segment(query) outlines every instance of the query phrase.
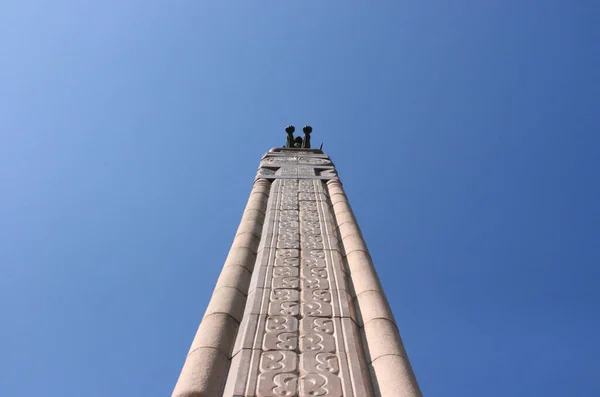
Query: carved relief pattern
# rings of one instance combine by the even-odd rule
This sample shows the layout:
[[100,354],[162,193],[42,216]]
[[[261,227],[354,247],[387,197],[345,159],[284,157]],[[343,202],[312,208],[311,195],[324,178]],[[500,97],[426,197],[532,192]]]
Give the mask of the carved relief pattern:
[[327,159],[319,158],[306,158],[302,157],[298,159],[298,160],[300,164],[313,164],[318,165],[331,164],[331,161]]
[[299,157],[288,151],[286,156],[271,156],[263,158],[260,164],[260,167],[257,173],[257,177],[272,179],[285,178],[295,179],[297,178],[320,179],[337,179],[337,174],[330,159],[322,155],[313,157],[309,156],[303,156]]
[[264,159],[263,161],[269,163],[295,163],[299,160],[298,159],[297,157],[292,156],[290,157],[269,157]]
[[[262,336],[262,350],[261,363],[265,363],[270,366],[260,365],[257,386],[257,396],[263,397],[272,396],[285,396],[294,397],[299,395],[298,387],[299,375],[298,360],[300,305],[300,250],[301,246],[300,225],[300,215],[298,197],[298,179],[285,179],[278,181],[279,199],[274,212],[278,215],[276,225],[276,238],[275,257],[272,265],[269,300],[264,332]],[[273,360],[285,356],[285,365],[270,365]],[[293,174],[283,167],[282,174]],[[297,168],[292,169],[297,173]]]
[[[341,297],[346,288],[342,273],[342,258],[334,256],[337,248],[330,206],[322,180],[309,179],[277,179],[273,182],[265,224],[262,239],[270,239],[263,244],[264,254],[257,259],[252,284],[261,292],[249,293],[247,307],[260,307],[259,314],[255,314],[256,320],[250,321],[238,333],[238,339],[247,338],[240,342],[247,353],[247,364],[238,364],[237,371],[232,367],[229,372],[242,380],[231,380],[236,386],[223,396],[266,397],[276,396],[297,397],[320,396],[344,397],[369,397],[373,394],[367,387],[355,387],[362,382],[365,363],[349,366],[349,351],[345,346],[361,346],[357,334],[351,335],[341,318],[349,319],[341,304]],[[303,169],[289,163],[327,164],[330,160],[320,159],[277,157],[263,161],[287,163],[283,168]]]
[[[321,224],[326,221],[319,212],[316,188],[323,182],[311,180],[299,180],[300,233],[301,239],[301,291],[300,295],[301,311],[299,344],[300,358],[299,396],[342,396],[342,384],[338,375],[339,369],[338,358],[336,354],[336,339],[332,308],[331,285],[325,260],[324,241]],[[307,159],[301,159],[310,163]]]

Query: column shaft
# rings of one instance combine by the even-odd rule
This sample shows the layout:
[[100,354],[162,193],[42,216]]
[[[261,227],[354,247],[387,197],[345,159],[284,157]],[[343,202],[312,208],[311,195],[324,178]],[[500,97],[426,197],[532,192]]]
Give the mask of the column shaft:
[[269,196],[270,180],[258,179],[254,185],[240,224],[222,271],[202,321],[199,327],[172,395],[174,397],[219,397],[226,378],[236,333],[243,315],[247,292],[256,257]]
[[337,225],[354,290],[354,299],[358,315],[358,320],[363,336],[365,354],[369,363],[369,367],[375,392],[378,397],[423,397],[407,356],[394,318],[384,293],[364,240],[352,211],[340,180],[328,180],[327,185]]

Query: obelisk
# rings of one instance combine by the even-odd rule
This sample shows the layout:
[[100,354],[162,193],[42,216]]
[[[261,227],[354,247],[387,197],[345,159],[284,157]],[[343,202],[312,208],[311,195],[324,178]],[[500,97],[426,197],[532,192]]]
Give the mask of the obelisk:
[[300,397],[316,396],[345,397],[418,397],[421,393],[401,340],[399,332],[364,240],[332,161],[322,150],[310,148],[311,127],[303,127],[304,137],[294,137],[294,127],[288,126],[286,146],[272,149],[263,157],[239,227],[210,301],[192,344],[172,397],[269,397],[273,396]]

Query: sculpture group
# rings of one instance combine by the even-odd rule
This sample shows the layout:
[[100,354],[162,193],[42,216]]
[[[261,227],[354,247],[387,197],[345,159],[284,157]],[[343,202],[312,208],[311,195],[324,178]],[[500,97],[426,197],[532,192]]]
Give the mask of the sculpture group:
[[304,138],[300,137],[301,136],[294,137],[295,127],[290,125],[285,130],[287,134],[287,138],[285,148],[300,148],[309,149],[311,148],[310,141],[310,135],[312,131],[312,127],[308,126],[303,127]]

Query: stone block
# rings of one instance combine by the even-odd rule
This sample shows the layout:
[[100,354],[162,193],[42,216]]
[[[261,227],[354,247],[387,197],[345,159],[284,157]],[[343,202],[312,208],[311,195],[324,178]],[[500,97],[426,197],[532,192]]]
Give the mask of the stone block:
[[347,256],[347,261],[350,272],[350,276],[353,289],[353,293],[355,296],[366,291],[383,291],[378,277],[375,270],[372,265],[371,259],[368,253],[364,251],[354,251]]
[[245,209],[245,210],[256,209],[260,210],[265,211],[268,201],[268,196],[261,194],[253,193],[247,202]]
[[362,327],[361,331],[363,343],[365,347],[365,354],[369,363],[385,355],[396,355],[407,358],[396,324],[387,319],[377,318],[368,322]]
[[228,266],[224,267],[220,275],[215,288],[228,287],[236,288],[245,294],[247,294],[250,281],[251,275],[250,271],[246,268],[242,266],[238,265]]
[[249,223],[253,224],[262,225],[265,223],[266,214],[265,211],[257,209],[249,209],[244,211],[242,218],[240,222],[240,227],[238,227],[238,232],[239,232],[241,225],[245,223]]
[[262,353],[259,366],[261,372],[258,378],[257,397],[288,396],[295,396],[297,392],[297,386],[298,356],[296,352],[288,351],[270,351]]
[[343,395],[340,378],[336,375],[326,372],[320,372],[316,373],[309,373],[302,375],[299,379],[299,392],[298,396],[302,397],[317,396],[338,397],[342,397]]
[[[271,296],[271,300],[269,304],[268,311],[268,315],[273,316],[279,315],[290,316],[297,316],[300,311],[300,305],[298,297],[298,290],[279,290],[272,290]],[[292,291],[295,293],[292,298],[279,299],[273,296],[282,291]]]
[[178,381],[173,392],[172,397],[192,397],[215,396],[219,396],[227,374],[229,362],[228,358],[217,349],[209,348],[199,348],[187,356],[186,360]]
[[251,233],[243,233],[237,235],[234,239],[232,246],[232,248],[249,248],[252,250],[256,251],[260,242],[260,238],[255,235]]
[[360,251],[364,251],[369,252],[366,244],[362,237],[362,236],[355,234],[342,238],[342,244],[345,255],[347,255],[352,252],[359,250]]
[[351,222],[346,222],[338,226],[338,233],[342,240],[347,237],[353,235],[357,235],[361,237],[362,239],[362,234],[356,224],[357,223]]
[[300,263],[300,258],[296,257],[276,257],[274,262],[274,266],[277,267],[299,267]]
[[299,250],[297,249],[277,249],[275,253],[276,258],[281,257],[289,257],[298,258],[299,256]]
[[358,311],[357,316],[359,326],[362,326],[372,320],[378,318],[388,319],[395,324],[394,318],[386,299],[383,294],[377,291],[366,291],[357,295],[355,299],[357,303],[356,307]]
[[403,357],[393,355],[383,356],[369,364],[375,395],[379,397],[423,397],[420,391],[409,362]]
[[336,342],[334,336],[335,328],[333,319],[325,317],[318,317],[306,316],[300,319],[300,352],[302,353],[314,351],[334,353],[336,350]]
[[287,350],[294,351],[298,349],[298,319],[292,316],[268,316],[266,320],[265,333],[264,335],[262,348],[264,351],[275,350]]
[[239,323],[242,318],[246,301],[246,296],[241,291],[236,288],[226,287],[215,289],[205,313],[205,318],[211,314],[220,313],[228,314],[232,317]]
[[331,202],[334,213],[351,212],[352,212],[352,208],[348,202],[344,200],[345,201],[336,201],[335,203]]
[[272,277],[272,281],[271,288],[276,289],[298,289],[300,286],[300,278],[296,276],[282,276],[280,277]]
[[227,314],[219,313],[215,313],[204,317],[196,333],[190,349],[190,355],[197,349],[202,348],[213,348],[218,350],[226,356],[229,357],[233,345],[235,340],[238,324],[232,317]]
[[[331,303],[327,302],[323,300],[318,300],[314,299],[310,301],[305,301],[301,302],[301,312],[302,316],[321,317],[332,317],[333,311]],[[312,292],[321,292],[324,290],[316,290]]]
[[330,196],[329,196],[331,204],[334,205],[337,203],[342,202],[348,203],[348,199],[346,195],[345,194],[338,191],[335,192],[330,194]]
[[351,211],[347,211],[341,212],[336,211],[335,213],[335,217],[337,225],[341,225],[347,222],[349,222],[356,223],[356,219]]

